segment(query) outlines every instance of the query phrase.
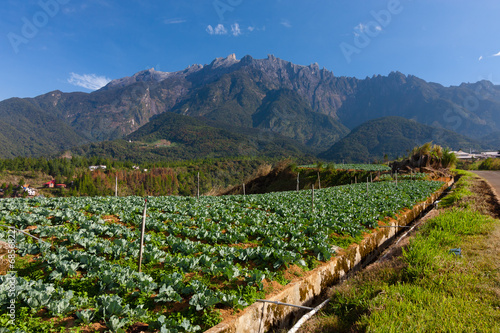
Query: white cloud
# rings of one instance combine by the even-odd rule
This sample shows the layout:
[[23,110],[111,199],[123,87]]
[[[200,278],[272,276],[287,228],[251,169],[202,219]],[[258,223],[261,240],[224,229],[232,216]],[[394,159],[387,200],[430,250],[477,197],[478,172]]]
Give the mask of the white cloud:
[[97,90],[103,87],[112,80],[103,76],[98,76],[95,74],[87,74],[81,75],[71,72],[70,77],[67,81],[71,84],[77,86],[82,87],[89,90]]
[[240,27],[238,23],[234,23],[236,24],[231,25],[231,32],[233,36],[238,36],[242,34]]
[[366,24],[362,23],[360,23],[356,26],[354,28],[354,35],[358,38],[361,34],[368,33],[368,35],[373,34],[377,34],[383,30],[382,26],[378,25],[375,21],[373,21]]
[[225,35],[227,34],[227,30],[224,26],[223,24],[219,24],[214,28],[210,25],[207,26],[206,31],[211,35]]
[[251,32],[253,32],[255,29],[255,27],[251,26],[250,25],[247,29]]
[[354,30],[360,32],[358,33],[363,33],[367,31],[369,30],[367,29],[374,29],[377,31],[382,31],[382,27],[379,25],[374,25],[375,22],[368,22],[370,23],[366,24],[361,23],[354,27]]
[[478,60],[479,61],[481,61],[483,58],[483,56],[481,55]]
[[358,31],[362,33],[365,31],[366,31],[366,25],[362,23],[359,23],[355,28],[354,26],[354,30]]
[[500,56],[500,52],[497,53],[491,56],[495,57],[499,57]]
[[185,19],[177,18],[173,18],[169,19],[165,19],[163,22],[168,25],[169,24],[176,24],[185,23],[186,21]]
[[[223,24],[218,24],[217,26],[213,27],[212,25],[208,25],[206,28],[206,32],[210,34],[211,35],[225,35],[229,34],[229,33],[234,36],[238,36],[242,34],[241,28],[239,24],[235,23],[230,25],[230,32],[228,30]],[[254,28],[252,28],[252,30],[248,29],[252,32]]]
[[287,20],[283,20],[279,23],[282,25],[287,28],[292,28],[292,24]]

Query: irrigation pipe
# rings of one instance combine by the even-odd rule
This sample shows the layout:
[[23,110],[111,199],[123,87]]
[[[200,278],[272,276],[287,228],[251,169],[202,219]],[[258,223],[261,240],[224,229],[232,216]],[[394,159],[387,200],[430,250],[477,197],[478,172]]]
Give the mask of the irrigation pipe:
[[294,307],[309,310],[313,310],[313,308],[309,307],[302,306],[293,304],[284,303],[277,301],[264,300],[260,299],[256,299],[257,302],[270,303],[276,304],[277,305],[281,305]]
[[316,307],[302,317],[288,332],[289,333],[296,333],[301,326],[314,315],[330,301],[330,297]]

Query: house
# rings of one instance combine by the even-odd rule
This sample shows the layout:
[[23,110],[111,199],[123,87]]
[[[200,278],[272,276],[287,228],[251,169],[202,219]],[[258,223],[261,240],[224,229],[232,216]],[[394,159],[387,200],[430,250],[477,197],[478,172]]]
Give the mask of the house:
[[99,169],[106,170],[107,168],[107,166],[105,165],[100,165],[96,166],[90,166],[89,169],[90,171],[94,171]]
[[44,187],[53,188],[55,187],[55,180],[52,180],[44,184]]
[[36,194],[36,193],[35,189],[27,187],[23,187],[25,193],[26,192],[27,192],[29,196],[35,196]]
[[476,152],[472,152],[472,150],[468,153],[461,150],[457,151],[450,151],[460,160],[467,160],[480,159],[493,158],[500,157],[500,154],[497,152],[482,152],[478,153]]
[[68,186],[65,184],[56,184],[55,180],[52,180],[44,184],[44,187],[51,188],[65,188]]
[[500,155],[498,151],[494,151],[492,152],[483,152],[481,153],[482,157],[487,158],[496,158],[500,157]]

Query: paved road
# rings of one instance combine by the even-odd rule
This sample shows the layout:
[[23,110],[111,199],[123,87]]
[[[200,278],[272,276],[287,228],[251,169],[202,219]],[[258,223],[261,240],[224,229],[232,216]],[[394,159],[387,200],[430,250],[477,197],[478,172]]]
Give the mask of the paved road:
[[495,189],[498,194],[500,194],[500,171],[471,171],[474,173],[486,179]]

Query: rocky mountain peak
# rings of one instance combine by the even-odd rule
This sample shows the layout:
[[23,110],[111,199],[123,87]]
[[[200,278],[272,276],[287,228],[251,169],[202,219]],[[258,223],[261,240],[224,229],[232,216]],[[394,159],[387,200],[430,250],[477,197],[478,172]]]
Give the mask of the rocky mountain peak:
[[232,54],[231,54],[225,58],[216,58],[210,65],[212,69],[215,69],[221,67],[229,67],[239,62],[240,61],[236,59],[236,55],[234,53]]
[[124,87],[137,82],[160,82],[168,78],[173,73],[157,71],[153,68],[150,69],[147,69],[139,72],[130,77],[126,77],[118,79],[113,80],[106,85],[103,89],[106,89],[118,87]]
[[402,73],[398,71],[394,72],[391,72],[388,76],[389,78],[394,80],[398,82],[398,83],[402,83],[402,84],[406,83],[407,79],[407,76]]

